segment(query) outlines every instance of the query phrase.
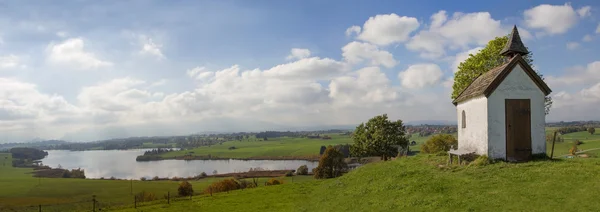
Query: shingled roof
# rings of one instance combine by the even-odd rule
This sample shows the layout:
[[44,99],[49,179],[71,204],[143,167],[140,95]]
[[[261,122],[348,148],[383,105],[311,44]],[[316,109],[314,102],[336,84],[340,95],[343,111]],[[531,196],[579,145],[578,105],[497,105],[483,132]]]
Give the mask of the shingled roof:
[[550,89],[547,85],[527,63],[520,55],[515,55],[511,60],[501,65],[494,68],[478,77],[464,90],[459,95],[453,102],[455,105],[459,103],[470,99],[478,96],[485,95],[485,97],[489,97],[493,92],[508,75],[512,71],[516,65],[520,65],[522,68],[546,96],[551,93]]

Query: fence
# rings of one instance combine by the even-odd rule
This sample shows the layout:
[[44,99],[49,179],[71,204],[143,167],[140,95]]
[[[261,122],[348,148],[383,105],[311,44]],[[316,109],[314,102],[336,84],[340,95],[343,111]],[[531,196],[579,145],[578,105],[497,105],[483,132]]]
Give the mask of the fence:
[[170,192],[167,192],[164,197],[149,201],[138,200],[137,196],[132,196],[131,202],[105,202],[93,196],[89,200],[76,202],[49,204],[43,204],[24,206],[0,206],[0,212],[56,212],[79,211],[93,211],[91,212],[109,211],[112,209],[135,208],[161,204],[170,204],[174,202],[189,201],[203,197],[202,195],[181,197],[177,196],[171,196]]

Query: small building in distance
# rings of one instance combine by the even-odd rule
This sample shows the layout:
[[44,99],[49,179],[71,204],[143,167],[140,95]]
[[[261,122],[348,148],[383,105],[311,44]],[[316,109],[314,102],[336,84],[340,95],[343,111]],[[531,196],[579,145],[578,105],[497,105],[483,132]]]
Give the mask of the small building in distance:
[[518,31],[515,25],[505,46],[500,54],[506,57],[506,63],[492,69],[476,78],[453,102],[456,107],[458,122],[458,148],[475,152],[480,155],[487,155],[491,158],[512,161],[527,161],[531,159],[532,154],[546,153],[545,130],[545,97],[550,94],[551,90],[522,57],[529,53],[519,37]]

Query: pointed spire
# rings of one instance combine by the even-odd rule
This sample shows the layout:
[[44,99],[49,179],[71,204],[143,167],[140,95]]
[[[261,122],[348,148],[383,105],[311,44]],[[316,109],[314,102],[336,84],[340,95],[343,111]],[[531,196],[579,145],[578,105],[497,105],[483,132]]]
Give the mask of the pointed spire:
[[508,38],[508,40],[506,44],[500,53],[500,55],[511,57],[512,57],[517,54],[522,56],[528,54],[527,48],[526,48],[522,42],[517,29],[516,25],[514,25],[514,26],[511,33]]

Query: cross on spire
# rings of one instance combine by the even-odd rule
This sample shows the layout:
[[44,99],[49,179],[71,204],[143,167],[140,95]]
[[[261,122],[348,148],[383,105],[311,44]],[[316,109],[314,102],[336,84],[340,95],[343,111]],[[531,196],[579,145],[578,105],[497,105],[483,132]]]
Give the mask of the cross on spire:
[[500,55],[505,56],[511,58],[517,54],[522,56],[527,54],[529,53],[527,49],[522,42],[517,29],[516,25],[514,25],[514,26],[506,44],[502,50],[501,49]]

